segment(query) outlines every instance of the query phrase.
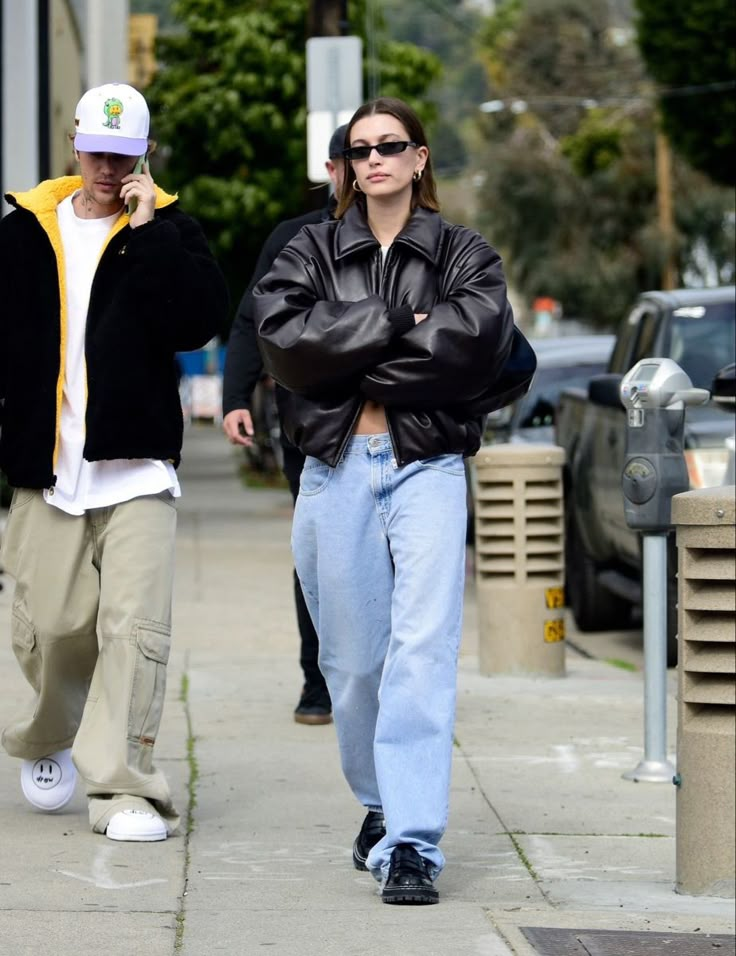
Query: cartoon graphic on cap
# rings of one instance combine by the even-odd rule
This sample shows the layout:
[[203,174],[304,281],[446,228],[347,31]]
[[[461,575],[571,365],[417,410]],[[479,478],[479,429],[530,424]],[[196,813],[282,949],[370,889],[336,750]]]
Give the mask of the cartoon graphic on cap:
[[121,100],[116,98],[106,99],[104,105],[104,109],[107,119],[102,125],[111,129],[121,129],[120,118],[124,108]]

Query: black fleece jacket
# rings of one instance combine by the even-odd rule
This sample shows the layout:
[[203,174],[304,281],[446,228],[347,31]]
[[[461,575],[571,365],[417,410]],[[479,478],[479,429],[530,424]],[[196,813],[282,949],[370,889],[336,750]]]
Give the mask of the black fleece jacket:
[[276,258],[287,243],[306,225],[312,225],[330,220],[336,204],[333,198],[328,206],[320,210],[313,210],[294,218],[284,220],[276,225],[265,241],[258,258],[252,275],[238,307],[231,329],[227,347],[223,386],[223,416],[231,411],[244,408],[250,410],[253,392],[263,372],[263,364],[258,344],[253,311],[253,289],[260,279],[267,274]]
[[[158,189],[155,220],[132,230],[124,213],[110,232],[92,284],[86,330],[87,411],[84,456],[87,460],[154,458],[179,464],[183,432],[174,352],[202,347],[216,332],[226,315],[228,304],[226,284],[197,222],[179,210],[175,198]],[[17,208],[0,222],[0,466],[11,485],[35,488],[52,487],[59,434],[67,328],[66,303],[63,293],[63,251],[56,213],[58,203],[81,186],[79,176],[46,181],[29,192],[5,197]]]

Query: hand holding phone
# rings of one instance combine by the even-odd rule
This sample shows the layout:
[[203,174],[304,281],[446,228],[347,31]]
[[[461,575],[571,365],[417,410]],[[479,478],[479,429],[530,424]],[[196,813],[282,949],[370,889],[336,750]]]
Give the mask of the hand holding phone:
[[[147,160],[147,154],[139,158],[132,171],[133,175],[141,174],[143,171],[143,167]],[[131,196],[130,199],[126,205],[126,213],[130,216],[134,213],[138,203],[136,196]]]

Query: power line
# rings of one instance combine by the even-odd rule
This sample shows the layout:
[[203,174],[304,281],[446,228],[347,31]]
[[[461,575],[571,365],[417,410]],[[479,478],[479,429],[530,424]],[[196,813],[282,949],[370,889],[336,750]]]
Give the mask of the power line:
[[686,86],[677,88],[661,88],[656,91],[658,96],[674,96],[698,95],[702,92],[724,92],[736,88],[736,81],[732,80],[730,81],[724,81],[701,85]]
[[[464,19],[451,10],[446,7],[442,0],[423,0],[424,6],[429,7],[434,13],[443,18],[462,32],[470,36],[476,36],[477,30]],[[422,13],[418,11],[420,18]],[[386,17],[390,20],[390,14]]]
[[491,113],[500,111],[508,107],[512,112],[522,113],[531,105],[553,106],[560,105],[577,105],[589,108],[603,106],[650,102],[658,98],[680,97],[722,92],[736,88],[736,81],[723,81],[714,83],[671,88],[663,88],[655,90],[650,94],[632,94],[620,96],[607,96],[595,97],[552,95],[522,96],[508,96],[488,101],[480,105],[481,111]]

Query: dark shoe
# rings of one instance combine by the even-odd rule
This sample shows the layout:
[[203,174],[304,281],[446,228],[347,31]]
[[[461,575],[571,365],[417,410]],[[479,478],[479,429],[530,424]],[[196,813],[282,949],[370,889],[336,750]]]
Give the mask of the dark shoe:
[[360,831],[353,844],[353,860],[355,868],[363,871],[367,870],[366,860],[370,851],[375,844],[386,835],[385,820],[382,812],[368,811]]
[[325,687],[311,688],[306,684],[294,713],[294,720],[298,723],[312,725],[318,725],[329,724],[332,720],[332,711],[329,693]]
[[439,903],[439,895],[429,875],[429,863],[421,857],[413,846],[406,844],[400,844],[395,847],[390,861],[388,877],[381,893],[383,903],[418,905]]

